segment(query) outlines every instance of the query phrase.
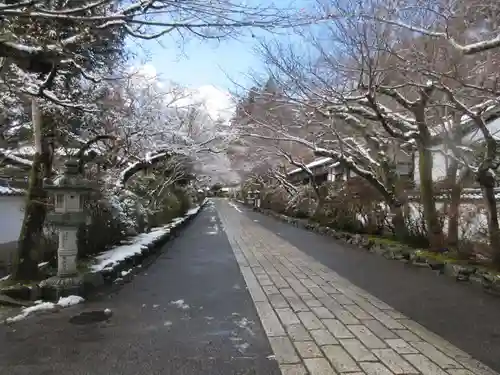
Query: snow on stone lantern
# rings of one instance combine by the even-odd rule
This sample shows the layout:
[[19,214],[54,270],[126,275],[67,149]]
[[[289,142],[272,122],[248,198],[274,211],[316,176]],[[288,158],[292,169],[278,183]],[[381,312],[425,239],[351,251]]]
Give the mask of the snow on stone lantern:
[[87,217],[84,207],[86,197],[93,189],[93,183],[85,179],[79,172],[79,164],[77,160],[68,160],[65,164],[65,169],[62,175],[52,181],[45,183],[44,188],[53,195],[54,200],[54,210],[47,215],[47,221],[59,230],[59,243],[57,255],[58,259],[57,276],[53,278],[46,280],[46,284],[51,284],[56,287],[65,289],[68,288],[77,287],[81,281],[78,277],[77,266],[77,256],[78,252],[77,239],[77,234],[79,226],[87,222]]

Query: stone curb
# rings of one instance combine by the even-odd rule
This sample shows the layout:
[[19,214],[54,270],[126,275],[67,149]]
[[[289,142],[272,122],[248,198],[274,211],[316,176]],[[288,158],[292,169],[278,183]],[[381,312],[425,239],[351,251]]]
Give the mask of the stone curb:
[[323,235],[328,236],[359,248],[364,249],[371,253],[384,257],[387,259],[400,261],[412,266],[426,268],[439,274],[454,278],[458,282],[464,282],[481,288],[485,293],[497,296],[500,296],[500,276],[484,271],[479,270],[478,267],[471,265],[461,265],[448,262],[431,261],[415,254],[415,249],[402,245],[397,246],[380,244],[367,237],[369,236],[338,231],[312,222],[306,219],[299,219],[280,214],[267,209],[257,208],[252,206],[251,208],[255,211],[275,218],[290,224]]

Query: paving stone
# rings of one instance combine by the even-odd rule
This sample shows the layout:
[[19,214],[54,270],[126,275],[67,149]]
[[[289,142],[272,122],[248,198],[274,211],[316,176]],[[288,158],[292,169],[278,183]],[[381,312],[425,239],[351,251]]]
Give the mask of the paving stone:
[[[414,342],[423,341],[421,340],[423,339],[416,335],[412,332],[406,329],[402,329],[404,330],[395,330],[391,332],[393,332],[406,341],[411,343]],[[390,337],[382,337],[385,338],[392,338]]]
[[366,300],[360,300],[362,301],[357,301],[357,305],[359,306],[365,311],[371,314],[383,313],[382,312],[381,310],[377,308]]
[[316,344],[312,341],[294,341],[293,343],[295,346],[301,358],[310,358],[323,357],[323,354]]
[[342,305],[349,304],[353,304],[354,302],[343,294],[330,294],[331,297],[335,299],[338,303]]
[[[493,370],[482,363],[472,358],[468,357],[468,358],[461,356],[459,361],[463,365],[469,370],[473,372],[478,375],[497,375],[499,374],[493,371]],[[447,371],[456,371],[451,369]]]
[[382,363],[378,362],[362,362],[364,363],[360,363],[361,368],[364,370],[367,375],[392,375],[392,372],[385,366]]
[[318,286],[314,281],[309,278],[304,279],[300,280],[303,285],[308,288],[314,287],[318,287]]
[[418,374],[418,371],[406,361],[397,353],[392,349],[373,349],[372,351],[390,370],[396,374]]
[[289,308],[285,308],[283,309],[277,309],[275,310],[284,326],[299,324],[300,324],[300,321],[296,314]]
[[418,370],[424,375],[446,375],[446,372],[422,354],[407,354],[402,356],[409,362]]
[[302,364],[298,364],[288,365],[284,364],[279,366],[281,371],[281,375],[307,375],[307,371],[303,365]]
[[335,319],[335,317],[326,307],[320,306],[322,307],[312,307],[311,310],[315,313],[318,318],[323,319]]
[[339,343],[328,330],[322,329],[318,329],[320,330],[313,330],[309,331],[309,332],[318,345],[322,346],[325,345],[335,345]]
[[321,322],[312,312],[298,312],[297,314],[305,327],[309,330],[320,329],[324,328],[323,324]]
[[315,297],[319,299],[321,298],[328,297],[328,294],[319,287],[312,287],[308,289]]
[[393,310],[388,310],[384,312],[391,317],[397,320],[402,319],[406,319],[408,318],[401,313],[397,311]]
[[401,323],[411,331],[421,338],[425,341],[435,346],[444,353],[452,357],[457,358],[470,358],[469,354],[468,354],[456,347],[451,344],[447,341],[433,333],[429,331],[424,327],[415,321],[406,319],[407,320],[400,320]]
[[269,337],[269,340],[277,361],[280,364],[288,364],[299,363],[300,360],[289,338],[287,337]]
[[304,293],[299,293],[299,297],[304,301],[317,299],[313,296],[313,295],[308,292],[302,292]]
[[390,330],[377,320],[363,320],[363,324],[367,326],[372,332],[380,338],[383,339],[395,339],[399,337],[394,333],[394,332]]
[[331,375],[335,374],[335,372],[330,364],[326,359],[322,358],[314,358],[312,359],[305,359],[304,362],[310,374],[311,375]]
[[414,347],[423,354],[434,362],[441,367],[445,369],[452,368],[460,368],[464,367],[460,365],[454,360],[444,354],[432,345],[426,342],[413,342],[412,345]]
[[353,334],[362,341],[364,345],[371,349],[380,348],[384,348],[388,346],[380,339],[367,327],[363,325],[349,325],[348,328]]
[[373,316],[372,316],[357,305],[353,304],[348,304],[350,305],[344,305],[343,307],[348,311],[353,314],[356,318],[362,320],[373,319]]
[[335,319],[325,319],[321,321],[323,322],[323,323],[333,335],[334,337],[338,339],[345,338],[354,338],[354,336],[339,320]]
[[465,369],[449,369],[447,370],[448,374],[453,375],[475,375],[472,371]]
[[274,308],[284,308],[289,307],[289,305],[285,298],[280,294],[271,294],[273,295],[269,295],[269,300],[271,304]]
[[334,287],[328,284],[321,286],[321,289],[328,294],[332,294],[339,293],[339,291]]
[[285,336],[285,332],[276,314],[268,302],[255,302],[255,304],[258,314],[263,326],[266,333],[268,337],[277,336]]
[[411,354],[418,353],[418,351],[414,348],[407,342],[402,339],[386,339],[387,344],[393,349],[400,354]]
[[384,302],[378,299],[373,296],[369,296],[368,299],[368,301],[376,307],[382,310],[392,310],[392,307],[387,304]]
[[268,296],[272,294],[279,294],[279,290],[273,285],[264,285],[266,286],[262,286],[262,288],[264,292]]
[[352,357],[339,345],[327,345],[322,347],[323,350],[326,356],[332,364],[336,371],[341,373],[346,372],[360,371],[360,369]]
[[300,298],[296,297],[286,297],[286,299],[294,312],[301,312],[308,311],[310,310],[308,306],[304,304]]
[[317,275],[311,275],[310,278],[313,282],[315,282],[317,286],[327,285],[325,280],[321,277]]
[[298,297],[296,293],[295,293],[293,289],[289,288],[280,288],[279,290],[282,295],[286,298],[287,297],[292,297],[296,298]]
[[275,286],[276,286],[279,288],[288,288],[289,286],[285,279],[280,276],[275,275],[273,274],[269,274],[269,275]]
[[308,289],[305,287],[303,285],[299,280],[293,277],[287,277],[286,280],[292,288],[297,294],[306,293],[308,293]]
[[352,314],[348,311],[342,308],[343,309],[338,309],[332,312],[334,313],[336,318],[345,324],[351,324],[355,325],[357,324],[361,324],[359,320]]
[[383,312],[378,312],[374,313],[370,313],[374,316],[374,318],[378,320],[388,328],[391,329],[404,329],[404,326],[400,323],[388,315]]
[[377,361],[377,358],[357,339],[340,339],[340,343],[344,348],[355,360],[359,362],[366,361]]
[[272,281],[271,280],[267,274],[257,274],[256,276],[258,281],[261,286],[272,285],[273,285]]
[[313,299],[304,299],[304,303],[305,302],[307,306],[312,307],[319,307],[324,305],[318,300],[313,297]]
[[245,280],[247,286],[252,298],[256,302],[262,302],[267,301],[266,296],[259,284],[255,276],[249,267],[240,267],[240,270]]
[[[296,324],[294,325],[286,326],[285,328],[288,334],[293,341],[305,341],[312,340],[311,336],[302,324]],[[313,332],[315,331],[310,331]]]

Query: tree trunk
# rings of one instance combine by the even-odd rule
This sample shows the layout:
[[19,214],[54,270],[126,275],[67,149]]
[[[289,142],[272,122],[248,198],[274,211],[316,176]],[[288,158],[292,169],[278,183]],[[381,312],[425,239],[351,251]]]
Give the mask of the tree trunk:
[[420,185],[421,192],[420,192],[422,207],[423,205],[424,217],[428,232],[430,247],[432,251],[438,251],[442,249],[444,244],[443,234],[441,225],[439,221],[435,203],[432,175],[433,161],[432,152],[428,149],[425,144],[419,144],[419,163]]
[[403,212],[402,205],[394,205],[396,206],[391,206],[391,214],[393,215],[392,222],[392,223],[394,227],[394,234],[397,240],[402,241],[404,241],[406,237],[407,233],[407,229],[405,224]]
[[43,181],[45,177],[50,175],[51,153],[47,147],[44,147],[44,139],[42,117],[39,106],[35,98],[32,101],[32,116],[35,148],[36,150],[33,160],[29,179],[29,183],[23,222],[18,242],[17,252],[13,267],[12,276],[14,280],[34,280],[38,278],[38,266],[40,245],[40,241],[43,235],[43,227],[47,211],[47,195],[43,187]]
[[462,189],[461,182],[457,177],[458,167],[458,162],[453,159],[450,164],[448,170],[448,179],[450,191],[450,201],[447,212],[448,218],[448,229],[447,242],[449,247],[457,249],[458,247],[459,235],[458,231],[459,223],[459,213],[461,193]]
[[483,195],[488,211],[488,227],[490,246],[493,251],[493,262],[496,266],[500,266],[500,232],[498,216],[497,203],[495,197],[495,190],[494,192],[495,181],[489,170],[480,169],[478,179],[482,187]]

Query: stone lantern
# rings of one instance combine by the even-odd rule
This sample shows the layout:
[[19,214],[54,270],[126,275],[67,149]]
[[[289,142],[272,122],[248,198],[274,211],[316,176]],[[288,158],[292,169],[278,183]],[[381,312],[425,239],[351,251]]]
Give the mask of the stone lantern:
[[58,261],[57,276],[46,280],[45,284],[54,286],[58,289],[73,289],[80,286],[81,281],[78,276],[77,267],[77,257],[78,253],[77,238],[78,229],[80,225],[87,222],[87,216],[84,207],[86,196],[94,189],[91,182],[85,179],[79,172],[79,165],[77,160],[68,160],[65,164],[65,169],[62,175],[52,181],[45,183],[44,188],[52,194],[54,203],[54,210],[47,215],[47,219],[48,223],[54,225],[59,231]]
[[258,190],[254,190],[256,191],[250,191],[249,193],[249,197],[252,202],[253,206],[257,208],[260,208],[261,201],[260,200],[260,191]]

